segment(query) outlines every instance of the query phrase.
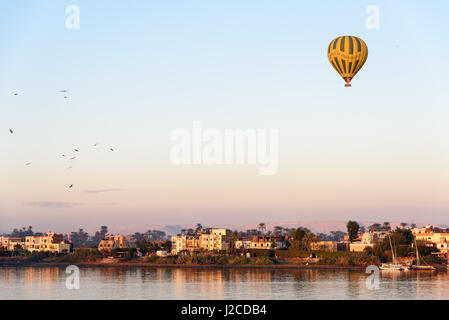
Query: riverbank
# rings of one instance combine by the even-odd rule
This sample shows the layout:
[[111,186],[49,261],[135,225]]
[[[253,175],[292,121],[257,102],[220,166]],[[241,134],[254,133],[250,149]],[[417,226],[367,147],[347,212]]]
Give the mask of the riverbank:
[[[284,264],[266,265],[221,265],[199,264],[158,264],[142,262],[116,262],[112,263],[92,262],[69,263],[63,262],[32,262],[16,260],[7,262],[0,260],[0,268],[5,267],[66,267],[73,264],[82,268],[141,268],[188,269],[260,269],[283,270],[365,270],[367,267],[356,266],[317,265],[319,264],[307,265]],[[435,271],[448,271],[447,268],[441,267]]]
[[[351,254],[347,256],[342,256],[338,259],[320,258],[289,258],[277,259],[266,257],[257,257],[249,259],[242,257],[232,257],[220,255],[195,255],[186,257],[182,256],[177,258],[169,257],[164,258],[152,256],[129,258],[107,257],[99,258],[96,256],[75,256],[71,255],[53,256],[43,256],[39,255],[0,257],[0,267],[65,267],[70,265],[74,265],[85,268],[104,268],[108,267],[119,268],[178,268],[187,269],[191,268],[200,269],[261,269],[284,270],[365,270],[368,265],[380,265],[375,261],[371,261],[364,259],[353,259],[359,255]],[[433,266],[440,271],[448,271],[447,266],[442,264],[434,264]],[[410,261],[400,261],[405,265],[410,265]]]
[[159,264],[143,262],[112,262],[107,263],[101,262],[80,262],[76,263],[58,262],[31,262],[20,259],[14,260],[12,259],[8,261],[0,260],[0,268],[3,267],[65,267],[71,265],[75,265],[82,268],[102,268],[106,267],[121,268],[172,268],[187,269],[192,268],[199,269],[203,268],[208,269],[270,269],[283,270],[317,270],[321,269],[326,270],[365,270],[365,267],[355,266],[316,265],[279,264],[269,265],[222,265],[200,264]]

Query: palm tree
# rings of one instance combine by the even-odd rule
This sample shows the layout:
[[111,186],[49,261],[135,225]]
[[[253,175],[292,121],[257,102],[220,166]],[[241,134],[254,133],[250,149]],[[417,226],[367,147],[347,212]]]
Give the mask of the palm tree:
[[262,232],[264,232],[266,229],[266,224],[264,222],[260,222],[262,223],[259,223],[258,229]]
[[201,223],[197,223],[195,230],[196,234],[197,233],[202,230],[203,227]]
[[281,226],[275,226],[274,229],[274,234],[275,236],[279,236],[282,235],[283,227]]
[[315,241],[316,241],[316,235],[311,232],[308,232],[304,235],[303,240],[304,244],[305,242],[305,246],[310,253],[311,250],[311,243]]

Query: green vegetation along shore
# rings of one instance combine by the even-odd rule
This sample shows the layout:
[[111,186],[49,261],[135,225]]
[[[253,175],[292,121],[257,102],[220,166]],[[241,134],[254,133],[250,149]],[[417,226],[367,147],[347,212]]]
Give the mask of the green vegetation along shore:
[[[378,257],[368,252],[308,252],[297,250],[258,250],[250,253],[251,258],[244,255],[231,255],[224,252],[207,252],[184,255],[161,257],[154,255],[135,257],[132,249],[117,252],[115,257],[105,257],[99,250],[87,249],[81,249],[69,254],[59,255],[50,254],[43,252],[23,256],[0,257],[0,266],[61,266],[73,264],[86,267],[177,267],[234,268],[261,268],[284,269],[362,269],[370,265],[379,265],[381,262]],[[445,269],[444,264],[436,262],[440,269]]]

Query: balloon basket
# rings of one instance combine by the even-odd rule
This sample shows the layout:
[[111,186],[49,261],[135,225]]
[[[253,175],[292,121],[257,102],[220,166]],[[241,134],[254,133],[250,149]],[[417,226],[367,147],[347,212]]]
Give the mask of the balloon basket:
[[345,84],[345,87],[351,87],[351,84]]

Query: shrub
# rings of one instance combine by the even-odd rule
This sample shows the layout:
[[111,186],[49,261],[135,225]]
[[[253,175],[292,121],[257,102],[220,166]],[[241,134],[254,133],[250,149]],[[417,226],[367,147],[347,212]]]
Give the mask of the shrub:
[[26,259],[27,261],[32,262],[38,262],[44,259],[49,257],[51,254],[48,252],[32,252]]
[[228,263],[234,265],[245,265],[250,263],[250,259],[249,259],[244,256],[237,256],[229,259]]
[[275,253],[274,254],[274,250],[270,249],[249,249],[248,252],[250,252],[251,256],[254,257],[274,257]]
[[[438,264],[442,264],[446,265],[447,264],[447,260],[443,258],[436,256],[432,255],[428,255],[428,256],[421,257],[421,264],[431,264],[429,265]],[[415,264],[417,263],[416,260],[412,263]]]
[[291,249],[287,250],[277,250],[276,252],[276,256],[281,259],[288,258],[307,258],[310,254],[306,251]]
[[76,251],[71,254],[58,257],[56,261],[72,263],[81,262],[95,262],[102,258],[102,254],[100,251],[93,249],[77,249]]
[[250,263],[254,265],[271,265],[275,264],[275,260],[274,259],[267,256],[264,256],[260,257],[256,257],[252,259]]
[[350,266],[367,266],[373,264],[379,264],[379,259],[365,253],[343,252],[346,254],[335,255],[333,256],[327,255],[329,256],[320,257],[318,264],[325,265]]

